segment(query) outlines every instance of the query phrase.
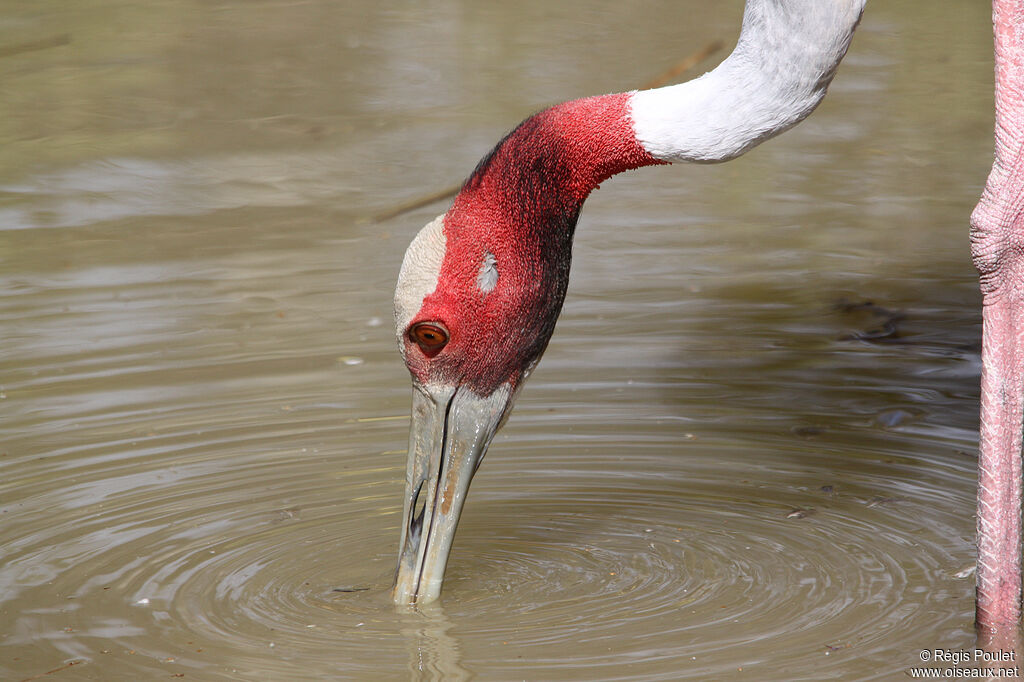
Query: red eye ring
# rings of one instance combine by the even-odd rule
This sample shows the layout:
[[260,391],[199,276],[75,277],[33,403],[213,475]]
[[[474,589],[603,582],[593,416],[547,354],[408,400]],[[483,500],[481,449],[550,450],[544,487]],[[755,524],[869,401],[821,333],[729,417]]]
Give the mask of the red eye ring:
[[419,322],[411,327],[408,332],[410,339],[417,344],[420,348],[428,357],[432,357],[442,349],[449,342],[449,334],[446,328],[438,322]]

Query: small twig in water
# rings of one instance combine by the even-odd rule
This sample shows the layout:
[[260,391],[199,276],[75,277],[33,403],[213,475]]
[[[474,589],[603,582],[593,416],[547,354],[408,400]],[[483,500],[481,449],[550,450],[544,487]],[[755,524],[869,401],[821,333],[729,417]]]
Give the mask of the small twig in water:
[[[719,40],[715,40],[678,62],[668,69],[644,84],[640,89],[649,89],[661,86],[677,78],[697,65],[722,47],[723,43]],[[461,188],[461,183],[426,196],[418,198],[378,214],[370,218],[370,222],[379,223],[456,195]]]
[[421,197],[374,216],[371,221],[375,223],[379,223],[447,198],[456,195],[461,187],[461,185],[452,186],[427,196]]
[[81,658],[80,659],[72,660],[58,667],[48,671],[28,678],[24,678],[21,682],[29,682],[33,680],[41,679],[45,676],[53,674],[61,671],[84,662]]
[[668,83],[690,70],[719,50],[723,45],[722,40],[716,40],[709,43],[702,48],[683,59],[678,62],[661,74],[644,84],[641,89],[651,89],[659,87]]

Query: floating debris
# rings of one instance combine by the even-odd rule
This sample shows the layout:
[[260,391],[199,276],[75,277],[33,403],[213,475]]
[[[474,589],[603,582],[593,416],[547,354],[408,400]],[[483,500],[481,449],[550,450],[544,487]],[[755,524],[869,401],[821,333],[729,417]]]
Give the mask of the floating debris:
[[902,501],[902,498],[879,496],[874,496],[866,502],[866,507],[886,506]]
[[968,578],[975,573],[976,569],[976,564],[972,564],[967,567],[953,574],[953,577],[959,579],[964,579]]
[[[723,41],[715,40],[683,59],[643,85],[640,89],[650,89],[669,83],[693,68],[723,47]],[[379,223],[440,201],[455,196],[462,187],[461,183],[430,194],[417,198],[371,217],[370,222]]]
[[834,306],[841,312],[849,314],[864,312],[876,318],[880,318],[880,325],[863,331],[856,331],[840,336],[839,340],[850,340],[892,343],[903,343],[898,324],[907,318],[904,312],[891,310],[877,305],[869,300],[855,303],[842,299]]
[[695,52],[681,60],[661,74],[642,85],[641,89],[653,89],[666,85],[693,68],[723,47],[723,42],[719,40],[714,40]]
[[76,659],[67,662],[60,666],[47,671],[24,679],[22,682],[28,682],[31,680],[35,680],[61,671],[76,665],[86,662],[86,659]]
[[874,419],[875,423],[885,428],[893,428],[902,425],[919,417],[921,413],[917,411],[898,408],[893,408],[884,410],[878,413]]
[[292,507],[288,508],[276,510],[273,514],[275,515],[271,522],[278,523],[289,520],[294,519],[299,517],[300,509],[299,507]]
[[820,435],[827,432],[827,428],[820,426],[805,425],[803,426],[794,426],[789,430],[795,435],[804,438],[808,438]]

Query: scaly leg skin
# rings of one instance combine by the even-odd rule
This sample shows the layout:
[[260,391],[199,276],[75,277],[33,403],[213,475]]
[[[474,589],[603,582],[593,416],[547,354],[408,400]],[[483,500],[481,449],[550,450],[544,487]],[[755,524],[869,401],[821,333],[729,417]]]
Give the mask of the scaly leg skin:
[[[986,296],[983,318],[983,335],[978,503],[977,625],[989,635],[1016,632],[1020,616],[1021,590],[1021,388],[1021,364],[1024,341],[1020,296],[1005,296],[993,300]],[[1017,266],[1011,276],[1019,283],[1024,272]],[[1001,637],[995,637],[996,648]]]
[[993,0],[996,72],[995,77],[995,159],[982,197],[971,218],[972,255],[981,277],[983,300],[983,333],[978,504],[977,625],[985,640],[998,647],[1000,640],[1016,636],[1021,610],[1021,489],[1022,367],[1024,363],[1024,161],[1024,0]]

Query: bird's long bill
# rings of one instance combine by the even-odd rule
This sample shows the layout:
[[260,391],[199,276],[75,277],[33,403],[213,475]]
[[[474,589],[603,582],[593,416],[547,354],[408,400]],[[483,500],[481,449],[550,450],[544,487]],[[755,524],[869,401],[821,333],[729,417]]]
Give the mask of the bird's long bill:
[[444,574],[457,525],[471,481],[510,402],[510,392],[503,387],[486,397],[481,397],[464,387],[425,388],[417,385],[413,391],[413,403],[401,542],[393,597],[396,604],[421,604],[436,600],[440,593]]

